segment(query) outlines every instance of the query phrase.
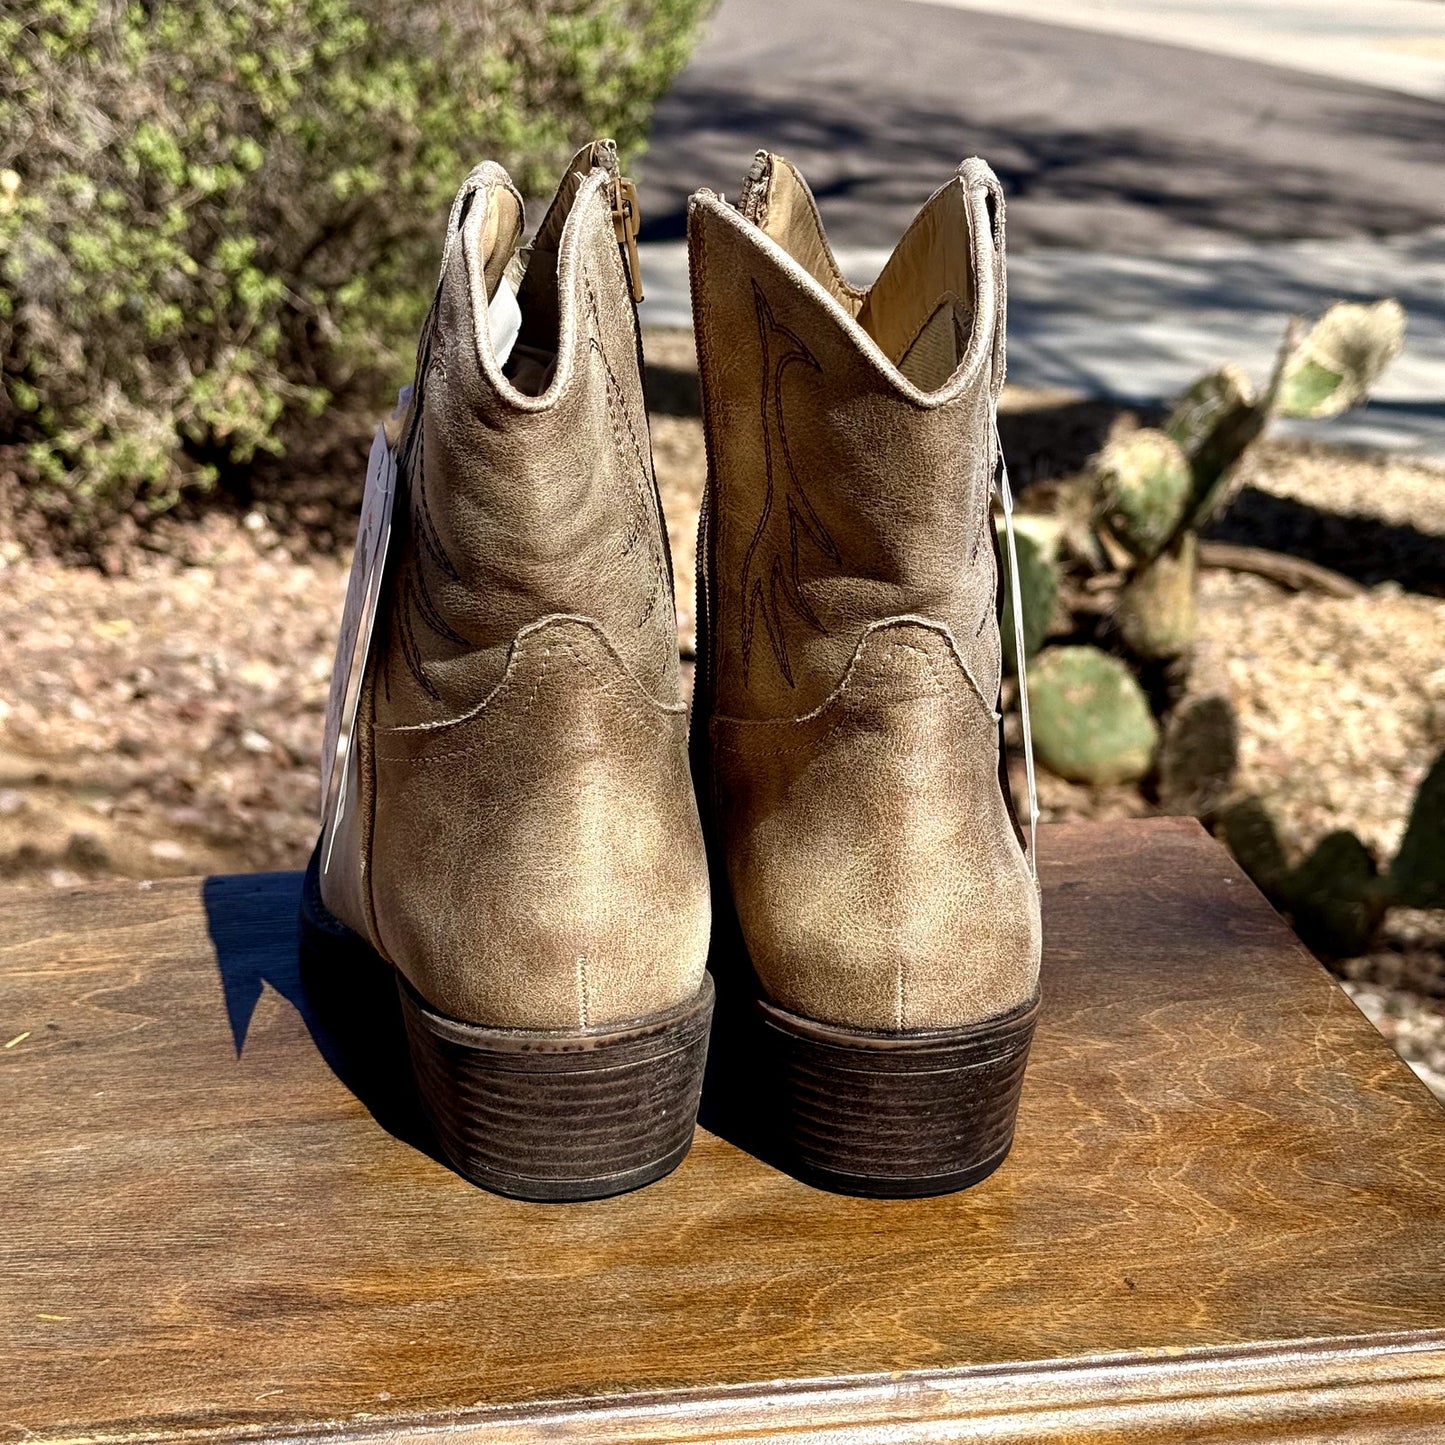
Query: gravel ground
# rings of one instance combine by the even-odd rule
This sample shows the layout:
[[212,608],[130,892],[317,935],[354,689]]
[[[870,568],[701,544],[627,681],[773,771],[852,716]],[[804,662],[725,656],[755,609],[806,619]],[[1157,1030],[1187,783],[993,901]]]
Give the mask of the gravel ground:
[[1361,958],[1346,960],[1340,966],[1343,986],[1374,1025],[1386,1037],[1437,1097],[1445,1101],[1445,934],[1445,914],[1402,911],[1389,919],[1379,950]]
[[[0,677],[0,877],[12,886],[67,886],[82,878],[157,876],[302,866],[315,838],[319,741],[347,556],[324,541],[355,526],[319,504],[304,526],[263,494],[251,511],[224,508],[173,522],[107,558],[108,574],[37,557],[17,540],[0,538],[0,644],[10,665]],[[1331,828],[1351,827],[1384,859],[1397,847],[1416,785],[1445,742],[1445,530],[1445,476],[1430,468],[1275,441],[1252,463],[1247,496],[1274,501],[1336,535],[1359,531],[1376,551],[1394,539],[1414,591],[1387,580],[1352,599],[1288,592],[1257,577],[1214,571],[1203,574],[1202,635],[1224,654],[1240,698],[1243,784],[1269,801],[1287,847],[1301,852]],[[1445,1100],[1445,914],[1394,914],[1372,954],[1337,966],[1356,1002]],[[654,448],[676,570],[680,634],[685,650],[693,644],[693,548],[704,465],[689,338],[649,337]],[[1111,410],[1047,396],[1006,395],[1005,433],[1026,481],[1076,468],[1108,428]],[[1087,790],[1044,775],[1039,792],[1046,819],[1146,815],[1152,808],[1135,789]],[[1253,503],[1240,509],[1267,524],[1269,508]],[[1434,557],[1442,586],[1428,586]],[[1390,571],[1389,554],[1370,565]]]
[[0,645],[9,663],[0,686],[0,878],[65,886],[83,877],[153,877],[215,871],[299,867],[315,839],[319,741],[347,561],[333,554],[298,560],[281,548],[259,512],[245,519],[215,515],[189,529],[183,556],[132,555],[122,577],[20,556],[0,548]]
[[1224,656],[1238,698],[1241,728],[1241,784],[1267,799],[1286,847],[1301,852],[1332,828],[1351,827],[1380,858],[1389,858],[1398,847],[1416,789],[1445,743],[1445,601],[1404,593],[1388,583],[1348,600],[1305,593],[1290,594],[1257,577],[1217,571],[1205,573],[1201,589],[1201,636]]
[[1412,529],[1434,538],[1445,537],[1445,464],[1408,461],[1391,457],[1355,456],[1309,445],[1268,444],[1253,467],[1252,478],[1273,496],[1292,499],[1328,513],[1375,520]]

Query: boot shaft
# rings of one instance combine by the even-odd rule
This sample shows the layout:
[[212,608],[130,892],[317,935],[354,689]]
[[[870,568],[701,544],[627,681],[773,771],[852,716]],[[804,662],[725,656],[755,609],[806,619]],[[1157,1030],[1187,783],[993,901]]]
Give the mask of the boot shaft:
[[982,162],[970,161],[925,205],[872,288],[854,289],[838,273],[807,186],[785,160],[760,154],[736,209],[706,191],[695,197],[688,217],[695,316],[709,458],[709,481],[699,542],[700,610],[707,622],[703,665],[713,706],[730,715],[764,718],[800,714],[819,705],[839,682],[870,624],[889,617],[922,617],[946,626],[984,696],[996,697],[1000,674],[990,490],[996,455],[993,409],[1003,378],[1004,257],[1002,200],[996,179]]
[[1038,986],[1038,893],[1001,762],[1000,566],[991,506],[995,477],[1006,505],[994,412],[1003,374],[1003,210],[996,180],[980,161],[967,162],[925,205],[871,288],[852,288],[838,275],[807,186],[784,160],[760,155],[736,208],[705,192],[693,200],[689,233],[709,476],[700,531],[700,673],[693,714],[693,762],[718,880],[725,878],[742,943],[766,999],[802,1017],[869,1032],[965,1029],[1029,1006]]
[[[616,151],[600,145],[578,153],[530,247],[522,248],[522,200],[500,167],[484,164],[468,178],[453,209],[438,289],[422,342],[415,393],[401,429],[399,531],[384,641],[378,657],[377,722],[385,726],[437,723],[476,705],[504,676],[512,641],[521,629],[547,616],[581,616],[596,622],[649,691],[676,698],[677,674],[671,571],[653,473],[641,379],[637,324],[614,222]],[[499,357],[490,314],[509,299],[503,288],[517,290],[517,335],[505,359]]]
[[583,1029],[668,1011],[696,995],[705,960],[709,914],[702,843],[687,770],[685,705],[679,700],[675,605],[643,403],[638,329],[617,214],[625,195],[610,141],[576,156],[532,245],[522,248],[522,200],[500,166],[480,165],[463,184],[451,213],[437,293],[424,329],[411,399],[388,431],[396,474],[393,531],[377,620],[336,806],[322,837],[319,901],[396,968],[431,1006],[449,1017],[492,1027]]

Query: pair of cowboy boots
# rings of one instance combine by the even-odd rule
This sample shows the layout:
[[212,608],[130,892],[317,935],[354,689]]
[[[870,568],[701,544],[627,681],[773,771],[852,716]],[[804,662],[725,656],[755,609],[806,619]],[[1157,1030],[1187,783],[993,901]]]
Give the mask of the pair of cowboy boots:
[[970,160],[924,206],[871,289],[854,289],[839,275],[808,187],[784,159],[760,153],[736,207],[705,190],[691,200],[688,236],[708,471],[698,539],[698,655],[690,734],[680,680],[671,564],[650,452],[637,315],[636,198],[605,141],[575,157],[533,241],[524,245],[522,199],[500,166],[478,166],[458,193],[413,389],[376,442],[329,718],[324,832],[306,881],[302,927],[309,947],[363,944],[395,968],[418,1090],[442,1148],[463,1176],[506,1195],[559,1201],[618,1193],[664,1176],[688,1151],[698,1111],[716,990],[719,1115],[754,1112],[784,1165],[815,1184],[867,1195],[923,1195],[965,1187],[993,1170],[1008,1151],[1037,1004],[1040,925],[1033,861],[1010,797],[1000,727],[1002,577],[991,500],[1002,467],[994,415],[1004,367],[1003,201],[991,170]]

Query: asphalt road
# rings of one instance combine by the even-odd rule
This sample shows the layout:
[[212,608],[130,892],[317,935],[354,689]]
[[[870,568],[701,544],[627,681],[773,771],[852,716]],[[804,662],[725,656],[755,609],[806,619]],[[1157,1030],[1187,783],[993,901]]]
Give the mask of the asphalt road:
[[902,0],[722,0],[705,40],[656,113],[650,150],[640,165],[647,240],[681,236],[686,195],[703,183],[733,196],[757,146],[777,149],[801,165],[819,197],[832,238],[840,245],[892,244],[918,205],[965,155],[981,154],[996,167],[1010,195],[1010,238],[1015,251],[1046,245],[1145,254],[1214,242],[1395,235],[1445,224],[1445,105],[1222,55],[1061,26]]
[[[1323,437],[1445,459],[1445,103],[1303,70],[1269,66],[1219,48],[1243,42],[1224,16],[1193,0],[1156,8],[1062,0],[1056,12],[1081,22],[1120,24],[1128,11],[1156,28],[1164,14],[1189,12],[1173,44],[999,14],[998,8],[1041,8],[1030,0],[722,0],[705,40],[656,113],[651,149],[638,167],[644,213],[645,324],[686,326],[690,312],[682,241],[687,193],[703,184],[733,196],[759,145],[788,154],[811,180],[842,267],[858,283],[870,281],[920,204],[967,154],[983,154],[999,173],[1010,199],[1010,375],[1019,382],[1146,401],[1168,399],[1203,370],[1232,358],[1263,380],[1290,314],[1316,314],[1333,300],[1398,296],[1411,318],[1405,348],[1365,410],[1305,428]],[[1301,26],[1290,63],[1307,68],[1325,18],[1336,43],[1325,61],[1339,69],[1339,36],[1379,28],[1375,0],[1248,0],[1256,28]],[[1430,13],[1388,0],[1417,24]]]

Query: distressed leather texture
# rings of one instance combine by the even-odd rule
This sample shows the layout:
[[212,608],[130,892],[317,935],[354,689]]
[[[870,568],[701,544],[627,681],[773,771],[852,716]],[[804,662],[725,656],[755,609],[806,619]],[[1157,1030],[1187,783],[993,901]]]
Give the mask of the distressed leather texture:
[[[355,822],[347,838],[354,866],[322,881],[322,901],[391,960],[435,1009],[465,1021],[508,1028],[583,1029],[641,1018],[691,1000],[701,986],[711,928],[706,860],[688,768],[670,565],[652,468],[635,316],[614,232],[606,172],[591,165],[589,147],[572,162],[529,253],[520,253],[522,202],[500,166],[479,166],[459,193],[409,411],[400,424],[397,528],[360,710]],[[521,333],[505,369],[493,354],[485,311],[504,275],[520,278]]]
[[970,160],[923,208],[871,289],[851,288],[836,270],[808,187],[782,157],[770,156],[739,210],[705,191],[690,203],[689,245],[709,472],[699,536],[699,675],[693,715],[694,764],[718,880],[725,880],[744,944],[763,991],[783,1008],[845,1027],[898,1033],[964,1027],[1030,1001],[1037,991],[1040,942],[1038,894],[999,766],[999,577],[990,505],[996,442],[991,409],[1002,383],[1005,309],[1002,195],[990,169]]

